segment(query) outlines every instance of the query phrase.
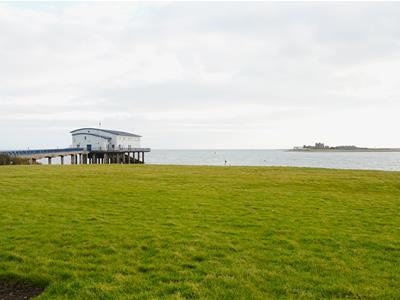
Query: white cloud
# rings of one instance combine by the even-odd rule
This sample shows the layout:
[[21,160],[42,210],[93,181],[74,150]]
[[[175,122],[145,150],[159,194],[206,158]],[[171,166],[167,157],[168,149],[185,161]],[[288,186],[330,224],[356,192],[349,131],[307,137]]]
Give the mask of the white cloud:
[[[392,129],[400,124],[393,114],[400,109],[397,71],[400,66],[400,3],[154,3],[131,2],[115,3],[4,3],[0,5],[0,133],[4,138],[0,148],[25,147],[27,142],[45,145],[69,143],[68,129],[84,126],[94,126],[101,121],[105,127],[137,131],[144,136],[148,146],[162,148],[176,147],[185,148],[249,148],[288,147],[321,139],[335,145],[355,141],[366,146],[377,140],[384,146],[399,146],[400,141],[393,138]],[[23,139],[26,129],[30,129],[30,140]],[[63,129],[66,134],[55,138]],[[50,128],[55,128],[52,135],[48,134]]]

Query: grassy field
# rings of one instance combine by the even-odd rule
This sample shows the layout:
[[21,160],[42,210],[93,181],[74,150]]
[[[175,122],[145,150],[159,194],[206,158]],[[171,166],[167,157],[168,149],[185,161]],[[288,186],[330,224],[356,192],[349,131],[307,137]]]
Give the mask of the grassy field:
[[243,167],[192,167],[136,165],[87,166],[28,166],[0,167],[0,279],[18,279],[48,287],[38,299],[197,299],[331,299],[348,298],[371,299],[400,299],[400,173],[289,168]]

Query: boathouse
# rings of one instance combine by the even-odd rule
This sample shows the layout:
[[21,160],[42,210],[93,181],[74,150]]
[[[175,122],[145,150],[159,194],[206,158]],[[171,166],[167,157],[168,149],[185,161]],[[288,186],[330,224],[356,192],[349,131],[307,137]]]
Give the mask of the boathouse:
[[72,137],[72,147],[77,148],[83,148],[88,151],[97,150],[106,150],[110,151],[115,150],[119,150],[136,148],[140,148],[140,140],[141,136],[131,133],[120,131],[103,129],[95,128],[82,128],[71,131]]
[[136,134],[120,131],[95,128],[82,128],[71,131],[72,137],[72,145],[68,148],[29,150],[16,150],[2,151],[0,154],[16,157],[27,158],[32,164],[41,159],[48,158],[48,164],[52,164],[52,159],[59,157],[62,165],[64,163],[64,158],[69,156],[71,159],[71,164],[111,164],[115,163],[120,164],[144,164],[145,161],[144,156],[146,152],[150,152],[151,148],[142,148],[140,143],[141,136]]
[[76,165],[78,159],[80,164],[90,164],[131,163],[144,163],[144,152],[150,152],[150,148],[141,148],[140,140],[142,136],[128,132],[97,128],[81,128],[71,131],[72,137],[72,148],[81,148],[84,152],[76,156],[71,156],[71,163]]

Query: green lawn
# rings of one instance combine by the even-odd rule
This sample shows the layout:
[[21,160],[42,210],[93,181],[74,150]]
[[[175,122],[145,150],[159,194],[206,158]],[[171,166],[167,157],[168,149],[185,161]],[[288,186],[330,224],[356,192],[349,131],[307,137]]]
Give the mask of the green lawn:
[[48,287],[38,299],[197,299],[322,299],[354,298],[363,299],[400,299],[400,173],[369,171],[347,171],[316,169],[249,167],[201,167],[133,165],[87,165],[83,166],[28,166],[0,167],[0,279],[15,278]]

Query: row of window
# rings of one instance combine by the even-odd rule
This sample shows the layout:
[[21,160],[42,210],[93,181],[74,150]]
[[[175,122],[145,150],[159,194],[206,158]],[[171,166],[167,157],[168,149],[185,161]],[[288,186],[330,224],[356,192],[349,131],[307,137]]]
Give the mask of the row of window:
[[[134,141],[139,141],[139,138],[135,137],[137,138],[127,138],[123,137],[122,140],[126,141],[125,140],[131,141],[136,140]],[[88,137],[84,136],[84,140],[88,139],[86,138]]]

